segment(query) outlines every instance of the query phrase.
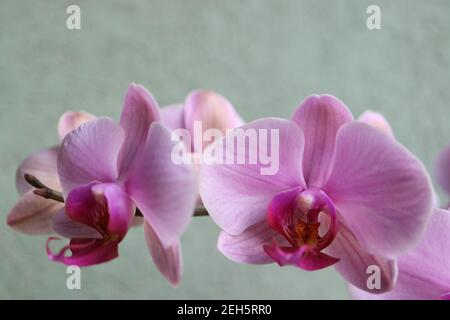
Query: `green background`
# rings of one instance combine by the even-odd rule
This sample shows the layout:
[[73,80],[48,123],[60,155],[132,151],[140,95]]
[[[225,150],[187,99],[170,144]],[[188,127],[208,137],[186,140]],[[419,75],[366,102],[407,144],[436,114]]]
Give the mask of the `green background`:
[[[153,93],[161,105],[182,101],[189,91],[196,88],[212,89],[228,97],[246,121],[267,116],[288,117],[303,98],[311,93],[331,93],[343,100],[357,116],[367,108],[382,112],[393,126],[397,139],[419,156],[430,170],[436,155],[450,139],[450,39],[450,4],[448,0],[360,1],[215,0],[143,1],[50,1],[0,0],[0,209],[2,222],[0,226],[0,298],[181,298],[185,299],[234,298],[276,299],[347,298],[345,283],[332,268],[313,273],[286,267],[241,265],[230,262],[215,249],[218,228],[207,218],[196,218],[182,240],[185,266],[183,282],[178,289],[172,289],[153,266],[144,241],[142,228],[133,229],[120,246],[121,257],[110,263],[82,270],[82,290],[66,290],[66,267],[47,261],[44,248],[46,237],[30,237],[13,232],[5,224],[7,213],[18,198],[14,185],[15,168],[31,152],[57,143],[56,124],[61,113],[68,109],[84,109],[98,115],[119,117],[126,88],[130,82],[142,83]],[[369,31],[366,26],[366,7],[373,3],[380,5],[382,13],[382,30]],[[66,28],[66,6],[78,3],[82,12],[82,29],[71,31]]]

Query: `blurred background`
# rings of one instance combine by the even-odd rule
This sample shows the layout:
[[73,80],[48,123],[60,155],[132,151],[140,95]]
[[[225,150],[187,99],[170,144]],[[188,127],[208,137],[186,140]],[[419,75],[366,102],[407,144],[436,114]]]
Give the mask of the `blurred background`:
[[[44,236],[33,237],[15,233],[6,226],[6,216],[18,198],[14,184],[15,170],[20,161],[32,152],[57,143],[56,123],[60,115],[68,109],[82,110],[119,119],[125,90],[130,82],[144,84],[162,105],[183,101],[190,90],[197,88],[212,89],[226,96],[246,121],[267,116],[288,117],[303,98],[312,93],[331,93],[344,101],[356,116],[368,109],[382,112],[393,126],[397,139],[421,158],[429,170],[436,155],[450,140],[450,2],[446,0],[346,1],[320,0],[196,0],[68,1],[0,0],[0,7],[0,250],[0,298],[87,299],[113,298],[154,299],[178,298],[185,299],[310,299],[348,299],[345,283],[332,268],[312,273],[289,267],[240,265],[229,261],[216,250],[218,228],[207,218],[196,218],[182,240],[184,259],[184,279],[179,288],[173,289],[158,273],[152,262],[145,243],[142,228],[132,229],[120,246],[120,257],[109,263],[82,270],[81,290],[67,290],[66,285],[66,267],[47,261]],[[66,9],[72,3],[81,7],[81,30],[68,30]],[[372,3],[381,7],[381,30],[368,30],[366,9]]]

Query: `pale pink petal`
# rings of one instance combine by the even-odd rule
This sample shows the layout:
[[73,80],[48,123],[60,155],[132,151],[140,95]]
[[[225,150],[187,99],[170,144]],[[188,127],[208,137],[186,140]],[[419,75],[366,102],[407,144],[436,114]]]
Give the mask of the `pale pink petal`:
[[161,120],[163,124],[172,130],[185,128],[184,121],[184,108],[183,104],[173,104],[175,105],[170,105],[162,108],[161,111]]
[[[364,290],[376,293],[386,292],[392,289],[395,284],[397,276],[397,266],[396,261],[384,257],[371,254],[364,250],[352,232],[342,223],[336,237],[329,247],[323,250],[328,254],[339,259],[335,267],[336,269],[346,281]],[[370,290],[368,285],[378,285],[368,278],[375,272],[371,268],[376,269],[375,273],[379,271],[379,288],[370,286]]]
[[108,118],[99,118],[85,123],[75,130],[68,134],[62,143],[58,157],[58,172],[65,196],[73,189],[81,185],[87,184],[94,181],[101,182],[112,182],[116,180],[118,176],[117,160],[124,140],[124,134],[123,129]]
[[435,163],[434,170],[434,175],[441,188],[450,196],[450,144],[439,154]]
[[347,107],[341,101],[334,97],[329,95],[312,95],[305,99],[293,114],[291,119],[298,124],[303,131],[305,136],[305,148],[303,160],[303,173],[308,187],[322,187],[327,178],[332,167],[332,158],[335,142],[337,132],[341,126],[353,120],[353,116]]
[[421,162],[406,149],[393,139],[366,124],[358,122],[354,122],[344,126],[339,130],[336,142],[336,151],[332,173],[324,189],[345,219],[349,227],[366,250],[375,254],[393,258],[410,249],[418,243],[432,211],[433,194],[429,178]]
[[129,87],[125,98],[123,110],[120,121],[120,124],[124,130],[125,134],[125,138],[119,160],[119,171],[121,175],[125,175],[136,155],[144,145],[151,125],[154,121],[161,121],[159,107],[156,101],[153,97],[143,86],[132,83]]
[[21,196],[19,200],[8,215],[7,220],[8,225],[15,230],[27,234],[47,234],[52,233],[51,222],[52,217],[64,206],[63,204],[52,200],[46,199],[34,194],[32,189]]
[[424,237],[420,244],[412,250],[398,259],[399,274],[397,283],[393,290],[385,294],[377,295],[367,293],[350,286],[350,292],[353,298],[358,299],[377,299],[400,300],[412,299],[417,300],[440,299],[444,299],[446,294],[450,292],[450,274],[449,270],[450,262],[450,253],[449,249],[450,237],[450,212],[446,210],[435,209]]
[[[243,122],[235,110],[232,104],[224,97],[214,92],[205,90],[197,90],[191,92],[186,98],[184,108],[184,123],[186,128],[190,131],[192,136],[195,137],[194,128],[195,121],[200,121],[202,126],[203,132],[208,129],[219,129],[224,135],[227,129],[233,129],[243,124]],[[202,147],[193,145],[193,151],[198,152],[202,151],[208,142],[204,140]]]
[[393,138],[395,138],[393,131],[389,123],[382,114],[376,112],[370,111],[365,111],[358,119],[358,121],[360,121],[372,126],[373,127]]
[[53,147],[51,148],[42,150],[33,154],[24,160],[19,166],[16,172],[16,186],[18,191],[21,195],[34,188],[24,179],[24,174],[27,173],[35,176],[44,184],[49,187],[56,190],[61,191],[61,187],[59,181],[57,173],[57,158],[59,147]]
[[177,286],[181,280],[182,272],[182,263],[181,250],[178,241],[168,246],[164,246],[157,235],[147,221],[144,221],[144,228],[145,238],[152,257],[153,261],[160,272],[173,286]]
[[61,209],[58,213],[53,216],[51,225],[53,230],[58,234],[69,239],[74,238],[96,238],[101,239],[102,235],[95,229],[91,227],[84,224],[79,223],[72,220],[67,216],[64,209]]
[[153,123],[148,136],[146,144],[130,171],[128,179],[125,183],[126,190],[152,227],[164,245],[175,243],[187,227],[191,219],[195,205],[197,185],[193,171],[189,164],[177,164],[172,161],[171,154],[174,147],[179,143],[171,139],[171,131],[158,123]]
[[95,116],[89,113],[82,111],[66,111],[60,118],[58,124],[58,133],[60,140],[63,140],[66,135],[77,128],[82,124],[96,118]]
[[[223,230],[232,235],[238,235],[251,226],[266,219],[268,207],[271,200],[278,192],[288,189],[305,185],[302,173],[302,159],[304,143],[304,138],[300,128],[292,121],[274,118],[266,118],[249,123],[233,131],[233,133],[209,146],[204,152],[200,175],[200,192],[202,200],[211,217]],[[247,145],[246,151],[236,147],[228,142],[233,141],[233,136],[242,141],[247,133],[262,137],[265,131],[268,140],[253,141],[252,146]],[[269,160],[264,164],[260,155],[270,155],[273,151],[272,167]],[[255,161],[251,162],[250,154],[255,155]],[[244,164],[238,164],[238,158],[242,159]],[[231,164],[227,164],[226,159],[233,160]]]
[[223,231],[220,234],[218,241],[218,250],[228,258],[233,261],[240,263],[257,264],[266,264],[274,262],[272,258],[265,253],[263,246],[272,243],[273,239],[277,237],[277,241],[283,241],[276,231],[272,229],[268,226],[267,222],[263,221],[252,226],[240,234],[235,236],[229,234]]

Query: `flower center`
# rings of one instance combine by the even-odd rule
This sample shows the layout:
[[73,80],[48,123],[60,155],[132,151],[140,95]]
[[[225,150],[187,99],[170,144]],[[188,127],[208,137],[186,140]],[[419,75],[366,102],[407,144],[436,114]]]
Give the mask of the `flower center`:
[[92,226],[93,226],[104,236],[108,235],[107,234],[107,227],[109,219],[108,209],[106,204],[101,203],[97,203],[93,209],[91,217],[92,222]]
[[[294,246],[298,246],[307,245],[321,250],[325,248],[332,242],[336,235],[336,211],[331,201],[325,193],[319,190],[310,190],[302,192],[297,196],[290,212],[286,212],[285,218],[283,222],[283,236]],[[320,235],[320,231],[326,230],[325,235]]]
[[[303,190],[294,189],[279,194],[273,199],[269,208],[268,223],[274,229],[282,236],[277,238],[272,246],[265,246],[266,253],[270,255],[273,259],[281,265],[292,264],[308,270],[314,270],[326,267],[338,261],[339,260],[320,252],[330,245],[336,236],[337,231],[336,210],[332,202],[329,198],[323,191],[315,189]],[[283,242],[288,245],[280,246]]]

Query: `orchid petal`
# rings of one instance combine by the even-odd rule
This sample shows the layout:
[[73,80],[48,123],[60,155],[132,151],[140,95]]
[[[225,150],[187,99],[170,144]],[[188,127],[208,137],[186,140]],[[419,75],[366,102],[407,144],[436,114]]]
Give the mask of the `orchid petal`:
[[51,222],[52,217],[64,206],[63,204],[52,200],[45,199],[35,194],[31,190],[22,195],[20,199],[9,213],[7,219],[7,224],[15,230],[27,234],[48,234],[52,233]]
[[[202,200],[211,217],[223,230],[232,235],[238,235],[251,226],[266,219],[268,207],[271,200],[278,192],[296,187],[305,185],[302,173],[301,159],[303,154],[304,140],[303,134],[298,126],[288,120],[273,118],[266,118],[249,123],[235,130],[230,134],[209,146],[204,152],[200,175],[200,192]],[[229,144],[233,137],[245,139],[246,134],[254,133],[260,137],[264,131],[269,134],[266,143],[261,141],[253,141],[259,145],[243,150]],[[262,163],[261,154],[273,154],[277,152],[270,171],[263,171],[268,169],[268,165]],[[252,163],[249,154],[255,154],[259,157]],[[242,156],[244,165],[236,163],[240,156]],[[234,160],[232,164],[226,164],[229,159]],[[272,133],[277,133],[277,138],[271,137]]]
[[419,245],[398,259],[399,274],[397,283],[393,290],[381,295],[370,294],[354,287],[350,286],[350,292],[353,298],[358,299],[391,299],[395,300],[400,299],[405,300],[412,299],[416,300],[435,299],[443,299],[450,290],[450,275],[448,267],[450,264],[450,252],[447,247],[450,242],[450,212],[446,210],[435,209],[428,225],[427,231]]
[[147,221],[144,221],[144,228],[145,238],[153,260],[156,266],[161,273],[173,286],[177,286],[181,280],[182,270],[182,261],[180,245],[177,240],[174,244],[166,246],[163,245],[158,236],[152,228]]
[[69,218],[74,221],[94,228],[101,233],[105,233],[119,241],[124,237],[132,223],[134,212],[134,206],[131,200],[128,196],[118,185],[110,183],[108,184],[97,184],[93,183],[76,188],[69,193],[66,203],[66,213]]
[[240,263],[257,264],[266,264],[274,262],[272,258],[265,252],[263,246],[272,243],[274,237],[279,242],[283,242],[283,240],[276,231],[269,227],[268,223],[264,221],[252,226],[240,234],[234,236],[222,231],[220,234],[218,241],[218,250],[232,261]]
[[161,108],[161,120],[163,124],[172,130],[183,128],[185,127],[184,122],[184,105],[182,104],[173,104],[175,105],[171,105]]
[[124,133],[121,127],[116,124],[109,118],[98,118],[82,125],[77,129],[68,134],[62,143],[58,157],[58,172],[65,196],[74,188],[96,181],[103,182],[112,182],[116,180],[118,176],[117,159],[124,140]]
[[[214,92],[205,90],[197,90],[192,92],[186,97],[184,108],[184,123],[186,128],[190,131],[192,136],[195,136],[194,124],[197,120],[201,122],[203,131],[202,133],[209,129],[217,129],[225,135],[227,129],[233,129],[243,124],[243,122],[235,110],[232,104],[224,97]],[[204,141],[201,150],[194,143],[192,151],[201,152],[206,146],[208,142]]]
[[[346,281],[363,290],[370,291],[374,293],[379,293],[388,291],[392,289],[396,281],[397,275],[397,266],[396,261],[384,257],[371,254],[364,250],[354,235],[347,226],[341,224],[336,237],[329,247],[324,250],[327,253],[341,260],[335,266],[336,269]],[[369,289],[368,283],[371,272],[375,272],[371,268],[374,268],[376,273],[379,269],[379,287],[374,286],[373,289]]]
[[332,167],[332,158],[335,142],[337,132],[341,126],[353,120],[353,116],[347,107],[341,101],[334,97],[329,95],[312,95],[305,99],[293,114],[291,119],[298,124],[303,131],[305,136],[305,148],[303,160],[303,173],[308,187],[322,187],[327,178]]
[[19,166],[16,172],[16,185],[18,192],[22,195],[33,188],[24,178],[25,173],[30,174],[38,178],[42,183],[51,188],[59,191],[61,188],[57,173],[57,158],[59,147],[53,147],[51,148],[42,150],[33,154],[24,160]]
[[395,138],[393,131],[389,123],[382,114],[376,112],[370,111],[365,111],[358,119],[358,121],[365,123],[379,130],[389,136],[393,138]]
[[153,123],[150,129],[147,142],[129,174],[125,186],[126,190],[165,246],[175,243],[190,223],[196,200],[197,185],[193,171],[189,164],[177,164],[172,161],[171,155],[172,151],[179,142],[172,140],[170,131],[159,123]]
[[143,86],[132,83],[129,87],[125,98],[123,110],[120,121],[120,125],[124,130],[125,134],[125,138],[122,149],[120,153],[119,164],[119,173],[124,176],[134,160],[136,155],[139,151],[144,146],[150,127],[153,122],[161,120],[158,104],[151,94]]
[[393,258],[413,247],[420,239],[432,210],[433,195],[429,178],[421,162],[405,148],[393,139],[364,123],[356,122],[346,125],[339,130],[336,142],[336,148],[332,173],[324,189],[346,221],[349,227],[366,251],[386,257]]
[[58,134],[61,142],[67,134],[76,129],[82,124],[96,118],[95,116],[89,113],[82,111],[66,111],[60,118],[58,124]]

